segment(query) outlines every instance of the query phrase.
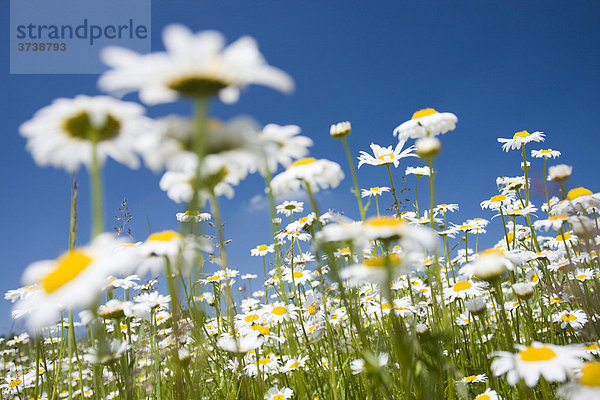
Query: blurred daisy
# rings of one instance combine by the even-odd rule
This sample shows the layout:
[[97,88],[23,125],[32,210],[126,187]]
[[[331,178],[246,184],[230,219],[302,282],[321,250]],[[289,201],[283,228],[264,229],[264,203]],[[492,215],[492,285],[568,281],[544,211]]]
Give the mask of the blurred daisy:
[[226,47],[223,35],[215,31],[207,31],[194,34],[182,25],[168,25],[163,32],[163,42],[167,52],[157,52],[147,55],[141,55],[123,48],[109,47],[101,53],[102,60],[113,69],[102,75],[98,83],[100,88],[111,93],[122,95],[132,91],[139,91],[140,100],[149,105],[172,102],[183,96],[191,97],[217,95],[221,100],[227,103],[237,102],[241,89],[251,84],[261,84],[288,93],[293,90],[293,81],[286,73],[267,64],[259,50],[256,42],[253,38],[245,36]]
[[567,194],[567,200],[557,203],[552,209],[553,214],[580,213],[585,213],[588,208],[592,207],[596,209],[600,209],[600,193],[594,193],[588,189],[583,187],[579,187],[570,190]]
[[192,211],[188,210],[183,213],[178,213],[177,212],[176,217],[179,222],[197,222],[206,221],[212,219],[212,217],[210,213],[201,213],[198,211]]
[[324,159],[304,158],[294,162],[284,171],[274,177],[271,182],[271,186],[272,190],[275,195],[296,192],[300,190],[304,182],[309,185],[311,190],[315,192],[321,189],[336,188],[344,177],[341,167],[337,163]]
[[384,192],[389,192],[391,188],[387,187],[380,187],[376,186],[378,187],[372,187],[368,189],[362,189],[361,192],[361,197],[380,196]]
[[271,323],[281,323],[281,322],[296,318],[298,314],[297,312],[298,308],[292,304],[286,304],[282,302],[274,302],[276,303],[265,305],[263,307],[265,318]]
[[521,149],[521,146],[533,141],[534,142],[539,142],[544,141],[544,133],[537,131],[531,134],[525,130],[523,131],[517,132],[514,134],[512,139],[498,138],[498,142],[503,143],[502,150],[507,151],[514,149]]
[[410,120],[403,123],[394,129],[393,133],[400,141],[404,141],[410,138],[415,139],[442,134],[455,129],[457,121],[457,117],[453,114],[447,112],[441,113],[431,108],[427,108],[415,112]]
[[121,242],[111,234],[105,233],[97,236],[88,246],[76,248],[67,252],[57,259],[36,262],[30,265],[25,271],[23,277],[24,282],[28,284],[35,284],[38,288],[32,295],[19,301],[15,306],[15,310],[27,310],[29,328],[36,329],[46,326],[58,319],[61,310],[85,307],[92,303],[105,285],[109,275],[130,270],[136,263],[136,255],[132,252],[115,251]]
[[415,148],[411,146],[404,150],[402,149],[406,141],[399,141],[395,148],[392,151],[392,146],[385,147],[385,148],[373,143],[370,146],[373,153],[373,156],[362,150],[358,158],[359,162],[358,167],[359,169],[363,164],[376,165],[385,165],[392,164],[396,167],[398,167],[400,159],[408,157],[418,157],[413,152]]
[[494,390],[488,388],[485,392],[476,396],[475,396],[474,400],[502,400],[501,396]]
[[600,363],[593,361],[584,364],[577,375],[577,380],[566,385],[559,389],[558,394],[562,396],[567,400],[595,400],[600,398]]
[[426,176],[430,176],[430,169],[427,165],[423,167],[407,167],[405,171],[405,175],[409,175],[412,174],[418,177]]
[[502,351],[491,354],[496,357],[492,363],[491,368],[495,375],[498,376],[506,374],[507,382],[514,387],[522,378],[529,387],[534,387],[542,376],[547,382],[562,382],[566,380],[568,375],[573,373],[575,369],[579,368],[582,364],[582,359],[588,359],[591,357],[582,347],[573,345],[569,346],[561,346],[537,342],[533,342],[530,346],[516,345],[517,353],[513,353]]
[[145,110],[140,105],[130,102],[125,102],[106,96],[91,97],[81,95],[72,99],[62,98],[54,100],[52,104],[39,110],[32,119],[21,125],[20,132],[27,140],[27,148],[31,153],[36,163],[41,166],[52,166],[74,172],[82,165],[91,167],[93,142],[96,142],[96,152],[100,165],[109,157],[131,168],[138,168],[139,162],[134,150],[137,138],[150,127],[150,120],[143,116]]
[[305,157],[309,154],[308,147],[313,146],[313,142],[310,138],[300,135],[301,129],[298,125],[287,125],[283,126],[275,124],[269,124],[264,127],[262,131],[258,136],[261,144],[265,150],[265,154],[270,171],[275,172],[279,163],[284,167],[288,167],[295,159],[299,159]]
[[481,282],[465,280],[461,280],[456,282],[452,287],[444,289],[444,298],[450,302],[454,301],[459,298],[463,300],[468,297],[475,297],[480,296],[484,294],[483,288],[487,287],[487,284],[485,282]]

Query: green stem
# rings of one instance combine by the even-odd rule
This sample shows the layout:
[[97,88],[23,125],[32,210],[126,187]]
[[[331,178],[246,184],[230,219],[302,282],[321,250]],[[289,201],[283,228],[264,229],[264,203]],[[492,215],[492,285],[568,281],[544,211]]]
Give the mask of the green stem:
[[397,212],[398,218],[400,218],[400,207],[396,192],[394,183],[391,171],[390,164],[386,164],[390,180],[392,192],[394,197],[395,204]]
[[364,222],[365,219],[365,212],[360,193],[356,172],[351,154],[349,147],[347,143],[346,137],[341,138],[346,154],[352,175],[354,186],[355,195],[357,199],[358,204],[361,218]]
[[92,202],[92,225],[91,238],[95,237],[104,231],[103,222],[104,224],[103,206],[102,201],[103,197],[102,178],[102,173],[98,158],[97,149],[97,143],[95,130],[92,130],[92,156],[90,172],[90,187]]

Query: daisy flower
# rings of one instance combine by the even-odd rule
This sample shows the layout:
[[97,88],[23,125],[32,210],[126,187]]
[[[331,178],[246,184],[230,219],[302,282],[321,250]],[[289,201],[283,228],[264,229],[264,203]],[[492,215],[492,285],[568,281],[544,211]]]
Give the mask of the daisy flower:
[[286,304],[282,302],[274,302],[276,303],[265,305],[263,306],[264,314],[266,319],[271,323],[281,323],[281,322],[296,318],[298,314],[297,312],[298,308],[292,304]]
[[274,177],[271,182],[271,189],[275,195],[296,192],[300,190],[304,182],[309,185],[311,190],[315,192],[321,189],[336,188],[344,177],[341,167],[336,163],[332,161],[324,159],[316,159],[311,157],[300,159],[291,164],[287,169]]
[[288,360],[286,362],[280,369],[281,372],[284,373],[290,372],[299,369],[303,369],[306,365],[306,361],[307,361],[309,357],[307,356],[302,356],[304,357],[296,358],[291,358]]
[[552,212],[556,214],[562,214],[578,212],[585,212],[588,208],[592,207],[596,209],[600,209],[600,193],[594,193],[590,190],[583,187],[577,187],[579,188],[571,189],[567,194],[567,199],[557,204],[552,208]]
[[210,247],[205,241],[195,237],[185,237],[179,233],[171,230],[166,230],[151,234],[143,243],[135,248],[137,252],[142,258],[137,269],[138,274],[143,275],[150,270],[154,276],[165,268],[166,258],[171,264],[172,269],[179,268],[180,271],[187,274],[196,256],[198,250],[205,251],[209,251]]
[[473,375],[465,377],[460,380],[460,382],[467,384],[478,383],[484,382],[488,379],[487,378],[486,374],[481,374],[477,375]]
[[263,345],[265,338],[257,333],[255,334],[250,334],[244,335],[236,334],[235,336],[228,334],[226,334],[217,341],[217,346],[222,349],[231,352],[242,353],[246,353],[256,349]]
[[197,222],[206,221],[212,219],[212,217],[210,213],[201,213],[198,211],[192,211],[188,210],[183,213],[178,213],[177,212],[176,217],[179,222]]
[[38,288],[32,294],[16,303],[14,309],[28,311],[28,324],[30,328],[35,329],[46,326],[55,321],[63,310],[89,306],[105,286],[108,276],[112,274],[130,270],[137,260],[136,255],[131,252],[114,251],[121,242],[108,233],[98,235],[88,246],[76,248],[65,253],[56,260],[46,260],[33,263],[25,271],[23,277],[24,283],[35,284]]
[[495,358],[491,366],[493,373],[497,376],[506,374],[507,382],[514,387],[522,378],[529,387],[534,387],[538,383],[540,376],[549,382],[562,382],[566,380],[567,376],[582,365],[582,359],[589,359],[590,355],[581,347],[573,345],[569,346],[561,346],[537,342],[533,342],[530,346],[516,345],[517,353],[512,353],[503,351],[492,353]]
[[502,149],[507,152],[513,149],[521,149],[521,146],[533,141],[534,142],[539,142],[544,141],[545,135],[541,132],[537,131],[531,134],[525,130],[523,131],[517,132],[514,134],[512,139],[498,138],[498,142],[503,143]]
[[433,108],[428,108],[417,111],[413,114],[411,120],[405,122],[394,129],[393,133],[400,141],[404,141],[410,138],[416,139],[431,136],[436,136],[455,129],[457,121],[457,117],[453,114],[448,112],[440,113]]
[[277,168],[278,163],[287,168],[295,159],[299,159],[307,156],[309,152],[308,147],[313,146],[313,141],[308,137],[299,135],[301,128],[296,125],[287,125],[283,126],[275,124],[267,124],[258,137],[264,149],[270,171],[274,172]]
[[543,229],[547,231],[551,228],[557,232],[567,220],[568,215],[564,214],[565,215],[560,215],[550,216],[546,219],[542,220],[536,220],[533,224],[534,228],[538,230]]
[[566,400],[595,400],[600,398],[600,362],[592,361],[583,365],[578,374],[576,382],[571,382],[559,389],[559,395],[563,396]]
[[372,187],[368,189],[362,189],[361,192],[361,197],[380,196],[384,192],[389,192],[391,188],[387,187],[383,187],[375,186],[377,187]]
[[562,182],[569,178],[572,173],[572,166],[567,165],[563,164],[558,165],[549,167],[547,180],[549,181]]
[[552,158],[556,158],[560,156],[562,152],[550,149],[546,149],[544,150],[532,150],[531,155],[532,157],[539,158],[547,158],[545,159]]
[[32,119],[21,125],[20,132],[27,140],[26,147],[31,153],[36,163],[41,166],[51,166],[64,169],[69,172],[74,172],[82,165],[90,167],[92,160],[92,150],[95,144],[99,164],[104,164],[107,156],[131,168],[136,168],[140,165],[134,149],[137,138],[151,126],[150,120],[143,116],[145,110],[140,105],[130,102],[125,102],[106,96],[91,97],[81,95],[72,99],[64,98],[57,99],[50,105],[39,110]]
[[263,245],[259,245],[255,248],[251,249],[251,256],[264,256],[269,253],[273,253],[274,251],[274,245],[269,245],[261,244]]
[[444,289],[444,298],[450,302],[454,301],[459,298],[463,300],[468,297],[475,297],[480,296],[484,294],[483,288],[487,287],[487,284],[484,282],[479,282],[467,280],[458,280],[452,287]]
[[426,176],[430,176],[430,169],[427,165],[423,167],[407,167],[405,171],[405,175],[413,174],[414,175],[418,177]]
[[277,213],[284,214],[289,217],[295,212],[298,213],[303,212],[304,208],[303,209],[304,204],[303,202],[293,201],[285,201],[281,204],[276,206],[276,209]]
[[486,391],[476,396],[475,396],[474,400],[502,400],[502,397],[494,390],[488,388]]
[[278,386],[273,386],[275,387],[270,388],[266,394],[265,395],[265,399],[268,400],[286,400],[292,398],[294,392],[290,389],[285,387],[280,389]]
[[218,94],[220,99],[228,104],[238,101],[240,90],[251,84],[259,84],[288,93],[294,89],[293,80],[284,72],[267,64],[253,38],[245,36],[226,47],[223,35],[215,31],[207,31],[193,34],[184,25],[168,25],[163,32],[163,41],[166,51],[143,55],[123,48],[109,47],[101,52],[101,58],[111,69],[101,76],[98,84],[101,89],[108,92],[121,95],[138,90],[140,98],[144,103],[151,105],[172,102],[183,96],[192,97],[214,95]]
[[358,158],[359,161],[358,168],[365,163],[371,165],[385,165],[392,164],[396,167],[398,167],[400,159],[408,157],[417,157],[417,155],[413,153],[415,147],[411,146],[404,150],[402,149],[406,141],[399,141],[395,148],[392,151],[392,146],[385,147],[385,148],[373,143],[370,146],[373,152],[373,156],[362,150]]
[[556,323],[560,323],[561,329],[566,329],[564,328],[570,327],[575,330],[581,330],[588,320],[586,313],[582,310],[574,310],[570,311],[566,310],[564,311],[553,315],[553,321]]
[[482,209],[488,209],[497,210],[503,206],[507,206],[514,201],[514,195],[510,194],[498,194],[500,195],[492,196],[489,200],[481,201],[480,205]]
[[435,211],[436,213],[441,212],[449,212],[447,211],[453,212],[458,210],[459,209],[459,205],[457,204],[438,204],[435,209]]

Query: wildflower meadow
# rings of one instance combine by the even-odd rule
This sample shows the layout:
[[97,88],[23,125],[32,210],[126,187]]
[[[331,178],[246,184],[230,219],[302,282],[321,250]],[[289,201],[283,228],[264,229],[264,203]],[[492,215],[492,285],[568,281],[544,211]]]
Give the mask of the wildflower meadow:
[[[12,304],[12,316],[24,329],[0,340],[1,399],[197,399],[340,400],[353,399],[600,400],[600,266],[598,257],[600,197],[596,187],[571,186],[569,177],[577,172],[577,160],[562,160],[550,134],[517,126],[496,141],[498,153],[519,154],[518,176],[488,176],[498,189],[485,198],[472,198],[482,211],[464,222],[454,217],[461,204],[441,203],[435,184],[445,139],[461,132],[460,114],[431,108],[398,111],[399,119],[385,141],[360,150],[353,143],[352,121],[331,121],[327,145],[347,158],[347,164],[311,156],[311,147],[319,145],[297,125],[259,124],[249,116],[217,120],[210,108],[217,102],[232,104],[257,85],[288,94],[296,83],[288,73],[268,63],[255,39],[245,36],[229,42],[217,31],[196,31],[175,23],[162,31],[164,50],[142,55],[120,47],[107,47],[99,54],[109,69],[97,80],[101,93],[58,98],[21,123],[20,132],[36,165],[62,170],[72,182],[69,243],[56,258],[36,261],[22,270],[23,286],[7,291],[3,297]],[[158,174],[157,185],[182,211],[172,216],[173,227],[155,229],[143,237],[132,235],[125,224],[135,211],[122,203],[118,230],[106,225],[105,187],[104,168],[107,158],[131,168],[146,168]],[[223,198],[234,199],[236,187],[250,175],[260,176],[263,184],[252,189],[268,200],[269,217],[256,223],[269,227],[270,238],[247,250],[249,265],[242,274],[230,262],[227,216],[222,211]],[[355,197],[351,214],[314,194],[340,186]],[[189,115],[147,116],[147,107],[169,103],[186,103]],[[91,239],[86,243],[78,239],[78,219],[91,220]],[[357,170],[372,169],[380,175],[377,185],[361,180]],[[544,202],[534,204],[532,184],[544,186]],[[87,191],[90,215],[81,216],[81,192]],[[304,200],[276,200],[289,193],[302,193]],[[492,223],[501,229],[497,238],[486,232]],[[137,94],[140,102],[120,100],[127,93]],[[88,176],[89,188],[77,184],[80,177]]]

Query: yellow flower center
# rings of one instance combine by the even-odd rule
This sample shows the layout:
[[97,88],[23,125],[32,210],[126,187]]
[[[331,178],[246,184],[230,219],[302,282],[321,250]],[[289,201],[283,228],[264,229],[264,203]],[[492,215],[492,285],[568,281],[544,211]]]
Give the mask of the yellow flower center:
[[589,276],[585,274],[581,274],[577,275],[577,278],[580,279],[584,279],[589,278]]
[[574,321],[578,318],[575,315],[568,313],[564,315],[561,318],[562,321],[567,323],[570,322]]
[[379,188],[381,187],[373,187],[369,189],[371,190],[370,191],[374,192],[379,191]]
[[214,275],[208,278],[207,277],[207,281],[217,281],[221,278],[217,275]]
[[152,234],[148,237],[147,241],[167,242],[170,241],[174,239],[178,239],[182,237],[182,235],[174,231],[170,230],[165,230],[167,231],[163,231]]
[[22,383],[22,380],[21,380],[17,378],[17,379],[11,381],[8,386],[10,388],[14,388],[18,385]]
[[318,303],[317,302],[313,302],[308,306],[308,310],[309,314],[314,315],[319,311],[320,307]]
[[466,383],[467,382],[472,382],[476,380],[478,376],[472,375],[465,378]]
[[588,189],[581,187],[570,190],[567,195],[567,200],[573,200],[579,197],[584,196],[592,195],[593,193]]
[[287,313],[287,309],[286,308],[281,306],[278,306],[273,308],[272,313],[276,315],[283,315]]
[[272,398],[274,399],[272,400],[285,400],[285,399],[284,395],[280,394],[278,394]]
[[530,136],[529,132],[525,130],[524,131],[516,132],[513,137],[513,139],[521,138],[525,138]]
[[392,153],[387,153],[389,154],[384,154],[377,157],[377,160],[385,162],[393,162],[394,156]]
[[312,157],[307,157],[309,158],[303,158],[296,161],[290,165],[287,169],[298,166],[307,165],[313,163],[317,161],[316,159]]
[[502,195],[497,195],[490,198],[490,202],[500,202],[506,200],[506,196]]
[[196,216],[200,215],[200,212],[196,210],[195,211],[193,210],[188,210],[186,211],[185,211],[184,215]]
[[259,364],[261,365],[265,365],[271,363],[271,360],[268,358],[263,358],[259,360]]
[[44,277],[42,284],[44,290],[48,293],[52,293],[78,276],[83,271],[87,268],[92,261],[92,259],[79,250],[71,250],[58,259],[56,268]]
[[437,113],[439,112],[432,108],[425,108],[427,109],[422,109],[415,112],[412,116],[412,120],[427,116]]
[[365,260],[363,264],[368,267],[384,267],[386,266],[388,262],[392,265],[399,264],[400,262],[400,257],[395,254],[391,254],[387,257],[383,256],[377,257],[372,257],[366,260]]
[[491,400],[491,397],[487,394],[482,394],[478,396],[474,399],[477,400]]
[[472,284],[468,281],[459,281],[461,282],[457,282],[454,286],[453,289],[455,292],[459,292],[465,290],[466,290],[472,287]]
[[299,219],[299,222],[302,223],[306,223],[308,221],[308,217],[303,217]]
[[565,219],[569,216],[565,215],[559,215],[557,216],[550,216],[549,215],[548,220],[552,221]]
[[365,224],[369,226],[376,227],[395,227],[404,224],[404,221],[393,217],[387,216],[383,216],[381,217],[372,217],[367,220]]
[[567,240],[571,238],[571,235],[567,233],[564,234],[560,235],[559,234],[556,238],[557,241],[562,241]]
[[383,303],[381,306],[381,308],[385,310],[386,309],[391,309],[392,307],[392,305],[391,304],[386,302],[387,303]]
[[305,275],[300,271],[294,271],[294,278],[301,278]]
[[481,252],[481,255],[493,255],[504,256],[504,252],[502,250],[495,248],[489,248],[491,249],[487,249]]
[[255,314],[253,314],[246,316],[244,319],[245,322],[251,322],[259,319],[259,316]]
[[592,343],[589,345],[584,346],[584,349],[589,351],[598,349],[600,346],[599,347],[598,343]]
[[268,246],[266,245],[261,245],[259,246],[258,247],[258,251],[264,251],[268,249]]
[[552,152],[552,150],[550,149],[544,149],[546,150],[541,150],[540,153],[543,154],[548,154]]
[[251,329],[255,330],[264,335],[269,335],[270,333],[270,329],[267,327],[256,324],[255,324],[251,326]]
[[290,369],[294,369],[298,368],[301,364],[300,362],[296,362],[292,364],[291,364],[289,368]]
[[556,358],[557,354],[551,349],[547,347],[544,346],[540,347],[528,347],[524,350],[520,351],[519,357],[522,361],[531,362],[547,361]]
[[584,365],[581,370],[582,375],[580,379],[580,383],[587,386],[598,387],[600,386],[600,363],[596,362],[589,362]]

